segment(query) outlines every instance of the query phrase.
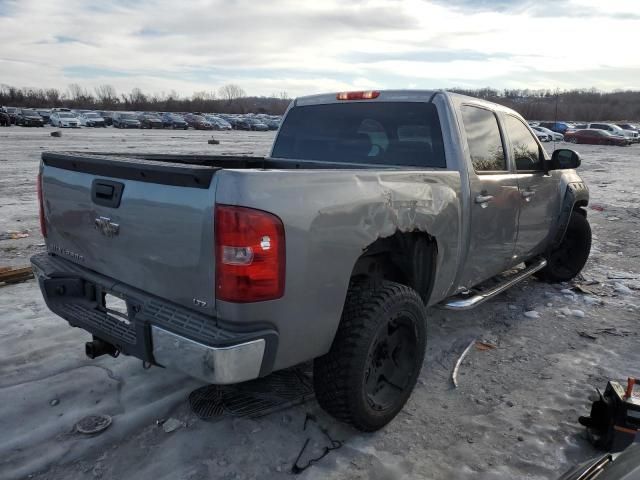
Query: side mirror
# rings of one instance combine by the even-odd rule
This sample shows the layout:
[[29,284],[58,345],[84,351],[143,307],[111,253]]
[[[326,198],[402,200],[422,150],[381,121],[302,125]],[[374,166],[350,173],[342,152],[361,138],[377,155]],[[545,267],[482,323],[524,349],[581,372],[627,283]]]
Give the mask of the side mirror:
[[578,168],[581,164],[580,157],[578,153],[570,149],[558,149],[553,152],[550,162],[549,160],[547,163],[548,170],[571,169]]

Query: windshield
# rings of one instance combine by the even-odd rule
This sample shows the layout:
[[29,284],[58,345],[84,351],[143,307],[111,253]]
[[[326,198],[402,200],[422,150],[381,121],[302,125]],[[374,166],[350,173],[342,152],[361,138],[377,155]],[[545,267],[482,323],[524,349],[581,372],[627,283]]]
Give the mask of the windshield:
[[99,118],[99,115],[95,113],[87,113],[86,112],[85,117],[90,118]]
[[178,115],[172,114],[173,115],[169,115],[169,117],[171,120],[178,121],[184,121],[183,118]]
[[22,110],[22,114],[24,115],[31,116],[38,116],[40,115],[36,112],[32,110]]
[[430,103],[394,102],[358,102],[294,107],[290,110],[283,123],[273,149],[272,157],[347,163],[363,163],[444,168],[446,164],[441,129],[436,107]]
[[65,112],[61,112],[57,115],[61,118],[75,118],[75,116],[73,114]]
[[134,115],[132,114],[126,113],[122,113],[124,114],[120,114],[120,118],[123,119],[130,120],[134,120],[136,119]]

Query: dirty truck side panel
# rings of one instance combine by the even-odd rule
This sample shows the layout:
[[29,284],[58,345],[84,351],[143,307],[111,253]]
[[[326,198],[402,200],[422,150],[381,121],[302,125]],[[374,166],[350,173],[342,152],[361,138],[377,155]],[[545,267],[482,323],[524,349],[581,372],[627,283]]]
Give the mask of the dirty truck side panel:
[[[242,171],[224,170],[217,173],[218,187],[215,198],[218,203],[235,204],[266,210],[280,216],[285,226],[287,263],[285,295],[281,299],[251,304],[238,304],[216,301],[217,316],[221,325],[225,322],[262,321],[275,324],[279,334],[279,346],[274,368],[278,369],[324,354],[329,349],[339,322],[352,270],[363,250],[378,238],[392,236],[396,231],[407,232],[418,231],[427,232],[436,238],[438,247],[437,280],[431,299],[443,299],[449,292],[456,273],[460,243],[460,180],[458,172],[401,170],[377,171],[368,170],[268,171]],[[298,188],[303,182],[305,189]]]

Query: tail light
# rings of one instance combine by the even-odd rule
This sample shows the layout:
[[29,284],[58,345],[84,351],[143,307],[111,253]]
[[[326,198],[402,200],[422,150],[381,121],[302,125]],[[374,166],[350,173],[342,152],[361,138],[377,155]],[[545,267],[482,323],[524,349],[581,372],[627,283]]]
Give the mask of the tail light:
[[375,99],[380,95],[380,91],[355,91],[351,92],[341,92],[336,95],[336,100],[360,100]]
[[221,300],[241,303],[271,300],[283,297],[285,282],[285,245],[284,226],[279,218],[267,212],[250,208],[224,205],[216,205],[215,210],[216,285],[216,297]]
[[42,173],[38,173],[37,182],[37,193],[39,208],[39,217],[41,232],[43,237],[46,238],[47,234],[46,222],[44,212],[44,204],[42,186]]

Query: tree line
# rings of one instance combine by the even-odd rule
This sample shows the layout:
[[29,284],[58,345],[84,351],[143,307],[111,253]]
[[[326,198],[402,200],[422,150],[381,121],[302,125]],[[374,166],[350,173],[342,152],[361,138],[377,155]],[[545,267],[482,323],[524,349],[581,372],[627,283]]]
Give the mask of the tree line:
[[[44,108],[61,107],[103,110],[166,111],[185,112],[256,113],[283,114],[290,101],[286,92],[264,97],[250,96],[238,85],[228,84],[215,91],[199,91],[188,97],[179,96],[175,91],[167,93],[149,94],[136,87],[126,93],[118,93],[112,85],[102,85],[89,90],[77,84],[72,84],[64,91],[54,88],[20,88],[8,85],[0,85],[0,105],[34,108]],[[533,120],[573,120],[577,121],[618,120],[640,121],[640,91],[624,91],[602,92],[595,89],[557,90],[506,89],[500,90],[486,87],[481,89],[467,89],[453,88],[448,90],[502,104],[517,111],[526,118]]]
[[501,104],[515,110],[527,119],[537,120],[596,121],[636,121],[640,120],[640,91],[629,90],[625,91],[601,92],[596,89],[580,89],[560,91],[546,90],[512,89],[498,90],[490,88],[474,89],[461,89],[455,88],[449,90],[454,92],[472,96]]
[[0,105],[30,108],[44,108],[63,107],[75,109],[114,110],[190,112],[251,113],[283,114],[291,100],[285,92],[266,97],[250,96],[238,85],[228,84],[215,91],[197,91],[190,97],[183,97],[172,91],[168,93],[149,94],[136,87],[129,92],[120,94],[112,85],[101,85],[90,90],[78,84],[71,84],[65,91],[54,88],[21,88],[3,84],[0,87]]

